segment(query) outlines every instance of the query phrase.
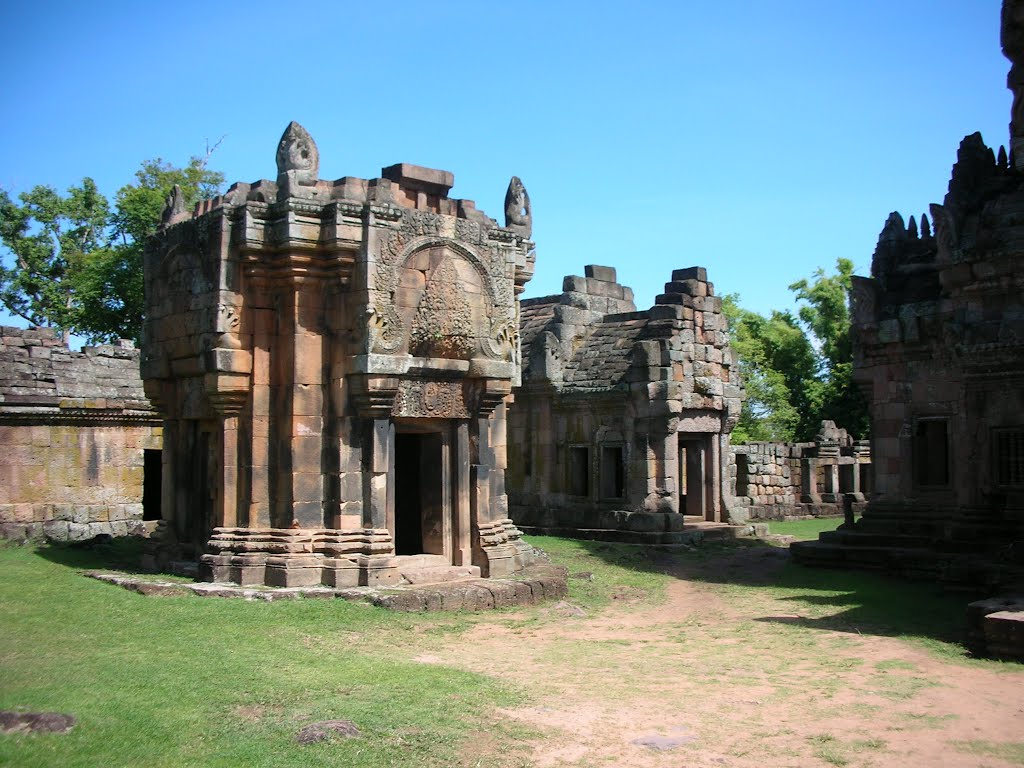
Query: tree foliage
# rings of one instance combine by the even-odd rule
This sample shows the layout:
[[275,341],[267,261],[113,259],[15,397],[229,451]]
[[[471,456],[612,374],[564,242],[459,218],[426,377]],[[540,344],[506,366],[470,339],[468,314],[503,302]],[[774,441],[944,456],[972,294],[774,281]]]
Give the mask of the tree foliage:
[[808,440],[822,419],[828,419],[845,428],[853,435],[866,436],[870,426],[866,399],[853,381],[853,355],[851,323],[848,307],[848,298],[852,283],[853,263],[847,259],[839,258],[836,263],[836,274],[830,275],[820,268],[814,273],[813,281],[801,280],[789,286],[803,304],[799,310],[800,317],[816,340],[819,350],[818,379],[819,383],[812,404],[813,424],[807,423],[802,428]]
[[738,306],[738,296],[730,295],[723,300],[723,309],[729,319],[731,344],[737,353],[746,390],[746,398],[739,422],[733,433],[733,439],[738,442],[759,441],[793,441],[807,405],[808,376],[813,373],[815,361],[814,350],[792,314],[774,311],[769,318]]
[[143,162],[135,175],[135,183],[123,186],[116,194],[113,208],[89,177],[62,195],[51,187],[40,185],[18,196],[19,205],[0,189],[0,242],[8,253],[0,264],[0,302],[10,313],[36,325],[56,327],[66,335],[74,333],[93,343],[120,338],[140,339],[144,306],[142,256],[145,239],[156,231],[166,198],[176,183],[181,187],[188,205],[217,194],[224,176],[205,167],[211,151],[204,157],[194,157],[181,169],[158,159]]
[[847,302],[853,271],[852,261],[839,259],[833,276],[819,268],[811,278],[798,281],[789,286],[800,303],[799,320],[790,313],[774,311],[767,317],[741,308],[735,295],[725,297],[723,308],[729,318],[731,343],[738,355],[747,395],[733,439],[738,442],[757,440],[782,441],[809,441],[816,434],[823,419],[830,419],[856,436],[866,436],[869,425],[866,402],[852,380],[852,336]]

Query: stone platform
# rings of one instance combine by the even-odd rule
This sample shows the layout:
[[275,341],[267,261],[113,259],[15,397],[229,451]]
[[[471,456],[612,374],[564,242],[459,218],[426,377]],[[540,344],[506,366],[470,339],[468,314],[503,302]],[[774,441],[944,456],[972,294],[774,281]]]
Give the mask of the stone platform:
[[518,524],[518,528],[526,535],[544,535],[596,541],[653,546],[692,545],[748,538],[762,538],[768,533],[768,525],[764,523],[753,523],[738,525],[705,521],[698,516],[669,515],[662,513],[619,513],[618,517],[612,518],[610,513],[604,517],[612,519],[612,524],[606,527],[561,526],[557,525],[537,526]]
[[536,604],[544,600],[564,598],[567,594],[567,573],[564,567],[547,564],[540,564],[529,567],[509,578],[452,578],[452,574],[444,574],[442,579],[432,580],[439,575],[422,572],[414,575],[424,581],[388,587],[360,587],[338,588],[320,586],[288,587],[242,586],[230,583],[189,582],[171,581],[157,577],[99,572],[88,572],[87,576],[146,595],[187,595],[267,601],[291,599],[341,599],[366,602],[378,607],[405,612],[446,611],[474,611]]
[[968,630],[968,646],[973,654],[1005,660],[1024,661],[1024,594],[1013,595],[990,598],[970,603],[967,610]]

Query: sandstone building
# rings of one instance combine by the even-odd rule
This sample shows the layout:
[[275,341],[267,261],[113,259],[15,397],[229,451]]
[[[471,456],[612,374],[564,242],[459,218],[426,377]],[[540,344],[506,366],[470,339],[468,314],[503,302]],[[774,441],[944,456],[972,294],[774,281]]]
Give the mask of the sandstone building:
[[952,558],[932,555],[982,551],[994,562],[1024,562],[1024,215],[1024,2],[1005,2],[1003,10],[1003,49],[1013,65],[1007,82],[1015,95],[1011,120],[1011,152],[993,152],[976,132],[962,140],[943,204],[933,204],[928,215],[906,221],[896,212],[888,217],[874,253],[870,278],[855,278],[851,298],[855,354],[855,377],[867,391],[871,409],[874,486],[867,510],[856,528],[821,537],[821,541],[794,546],[794,554],[805,562],[859,565],[932,576],[948,571]]
[[513,519],[529,530],[572,535],[590,535],[629,541],[670,542],[683,528],[685,514],[701,520],[728,522],[734,506],[729,466],[729,435],[739,416],[743,390],[728,339],[726,321],[704,268],[677,269],[653,308],[637,312],[630,289],[618,284],[613,268],[588,265],[583,276],[565,277],[562,294],[522,301],[523,380],[509,413],[509,493]]
[[277,154],[277,180],[235,185],[223,196],[186,213],[176,193],[169,201],[163,229],[151,243],[146,260],[147,317],[141,370],[147,393],[165,415],[163,511],[166,543],[199,556],[207,578],[274,585],[391,583],[409,566],[499,576],[521,568],[532,556],[509,517],[506,490],[506,400],[519,379],[518,295],[533,273],[530,198],[515,177],[506,196],[506,226],[500,226],[467,200],[449,198],[453,174],[404,164],[383,169],[380,179],[318,179],[318,149],[306,131],[293,122],[282,137]]
[[160,518],[162,421],[146,398],[138,374],[139,352],[125,343],[120,346],[104,345],[72,353],[51,328],[20,329],[6,326],[0,328],[0,537],[19,541],[44,536],[57,540],[85,540],[101,534],[116,536],[143,532]]

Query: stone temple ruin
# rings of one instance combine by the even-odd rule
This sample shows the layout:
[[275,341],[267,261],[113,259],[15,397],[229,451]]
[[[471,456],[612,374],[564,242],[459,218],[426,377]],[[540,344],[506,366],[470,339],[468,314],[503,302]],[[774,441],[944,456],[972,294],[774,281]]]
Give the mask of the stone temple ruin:
[[856,378],[867,393],[871,408],[875,482],[867,509],[855,528],[838,531],[792,548],[795,557],[804,563],[876,568],[918,577],[1000,582],[1024,566],[1024,230],[1024,3],[1009,1],[1003,5],[1002,49],[1013,64],[1007,81],[1014,94],[1010,149],[993,152],[976,132],[962,140],[943,204],[933,204],[920,221],[890,213],[874,252],[870,278],[855,278],[851,296]]
[[292,122],[277,148],[277,180],[235,185],[224,195],[186,213],[176,192],[146,256],[147,319],[141,368],[147,394],[164,414],[164,543],[199,556],[205,578],[247,584],[340,586],[395,583],[409,567],[499,577],[524,567],[533,556],[509,517],[506,489],[506,401],[519,377],[518,296],[533,273],[530,199],[516,177],[508,187],[505,227],[478,211],[472,201],[448,198],[453,174],[402,163],[383,169],[380,179],[319,180],[317,147],[305,129]]
[[739,416],[743,392],[720,304],[703,268],[677,269],[653,308],[637,312],[630,289],[619,285],[613,268],[589,265],[584,276],[565,277],[562,294],[522,301],[523,382],[509,415],[509,484],[512,515],[525,530],[650,543],[670,543],[680,537],[687,514],[699,520],[725,522],[733,505],[728,437]]

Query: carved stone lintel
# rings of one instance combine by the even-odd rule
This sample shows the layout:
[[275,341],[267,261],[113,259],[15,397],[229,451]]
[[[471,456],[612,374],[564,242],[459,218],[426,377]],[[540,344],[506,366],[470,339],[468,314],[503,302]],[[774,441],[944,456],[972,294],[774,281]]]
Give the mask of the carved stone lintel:
[[392,410],[392,415],[402,417],[437,418],[470,418],[470,413],[465,401],[462,382],[458,381],[403,380],[399,386]]

